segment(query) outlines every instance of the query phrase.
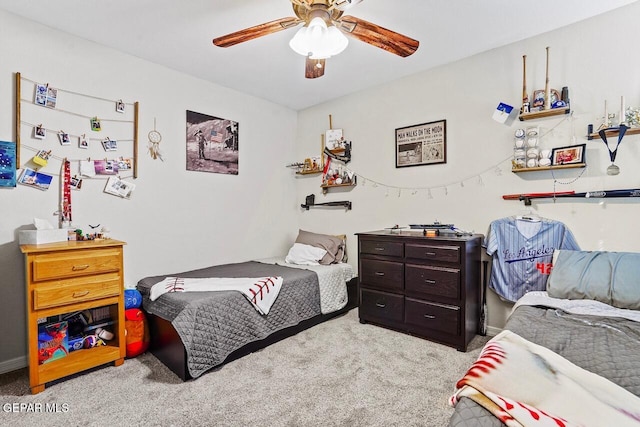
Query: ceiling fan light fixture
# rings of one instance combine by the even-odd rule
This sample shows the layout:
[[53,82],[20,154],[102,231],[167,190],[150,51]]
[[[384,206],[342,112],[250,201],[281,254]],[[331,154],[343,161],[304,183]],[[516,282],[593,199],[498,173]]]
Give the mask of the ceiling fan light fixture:
[[314,17],[307,25],[298,30],[289,43],[290,47],[298,54],[309,57],[312,59],[325,59],[338,54],[345,50],[348,44],[348,40],[344,34],[337,28],[333,25],[327,26],[325,20],[320,17]]

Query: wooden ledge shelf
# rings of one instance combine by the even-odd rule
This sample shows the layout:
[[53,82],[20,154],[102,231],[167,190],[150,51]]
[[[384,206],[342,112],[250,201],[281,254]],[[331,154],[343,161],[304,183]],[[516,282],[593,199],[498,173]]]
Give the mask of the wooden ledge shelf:
[[319,170],[301,170],[296,172],[296,175],[305,175],[320,174],[323,172],[320,168]]
[[[625,137],[627,135],[635,135],[640,134],[640,128],[628,128],[625,133]],[[587,135],[587,139],[590,140],[596,139],[600,140],[600,136],[598,132],[593,132],[595,133],[590,133]],[[619,130],[606,130],[605,133],[606,137],[615,136],[619,134]]]
[[586,163],[576,163],[574,164],[560,165],[540,167],[511,169],[513,173],[531,172],[538,171],[543,171],[563,169],[582,168],[586,167]]
[[538,119],[550,117],[554,116],[565,115],[570,113],[570,107],[564,107],[562,108],[558,108],[527,113],[523,113],[519,115],[519,120],[522,121]]

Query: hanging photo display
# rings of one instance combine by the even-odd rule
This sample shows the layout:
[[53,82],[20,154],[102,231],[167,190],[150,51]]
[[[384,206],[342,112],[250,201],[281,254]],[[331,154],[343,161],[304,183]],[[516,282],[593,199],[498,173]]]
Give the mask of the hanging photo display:
[[70,137],[69,134],[63,131],[60,131],[58,134],[59,140],[61,145],[70,145],[71,143]]
[[233,121],[187,110],[186,115],[186,169],[192,171],[198,171],[238,175],[238,122]]
[[34,128],[34,138],[39,139],[45,139],[46,137],[46,130],[41,123],[35,127]]
[[14,142],[0,141],[0,187],[16,187],[16,145]]
[[442,120],[396,129],[395,133],[396,141],[396,168],[403,167],[446,163],[446,120]]
[[34,104],[50,108],[55,108],[57,103],[57,89],[51,87],[47,84],[36,84]]
[[25,168],[22,173],[17,183],[39,189],[44,191],[49,189],[54,176],[36,171],[29,168]]
[[109,178],[105,187],[104,191],[105,193],[117,196],[128,199],[131,197],[132,193],[135,188],[135,184],[122,180],[115,176]]

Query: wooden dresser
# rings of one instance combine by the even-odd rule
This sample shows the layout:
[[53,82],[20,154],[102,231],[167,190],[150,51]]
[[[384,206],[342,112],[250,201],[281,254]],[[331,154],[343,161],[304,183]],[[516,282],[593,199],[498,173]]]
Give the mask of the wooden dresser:
[[466,351],[468,344],[478,331],[479,325],[481,276],[481,249],[482,235],[441,237],[423,237],[421,230],[393,231],[384,230],[357,234],[359,259],[358,264],[360,301],[359,318],[362,323],[368,322],[414,335],[454,347],[460,351]]
[[[110,239],[89,241],[74,241],[33,245],[20,245],[21,251],[25,254],[26,268],[28,339],[30,388],[33,394],[43,391],[46,383],[81,371],[112,362],[117,366],[123,364],[126,353],[124,309],[123,246],[124,242]],[[106,341],[107,345],[73,351],[58,359],[39,364],[38,351],[38,319],[44,319],[105,306],[113,322],[109,329],[114,335],[113,339]]]

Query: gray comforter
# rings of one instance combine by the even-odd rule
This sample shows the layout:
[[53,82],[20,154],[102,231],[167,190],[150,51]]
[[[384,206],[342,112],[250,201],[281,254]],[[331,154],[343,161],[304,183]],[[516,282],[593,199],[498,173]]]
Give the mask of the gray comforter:
[[[547,347],[577,365],[608,379],[640,397],[640,323],[624,319],[570,314],[558,309],[521,306],[510,317],[505,327],[532,342]],[[500,427],[504,425],[483,408],[467,398],[463,398],[458,404],[449,423],[449,427]]]
[[[187,272],[144,278],[138,282],[137,288],[143,296],[143,308],[148,312],[170,321],[180,336],[187,352],[189,373],[195,379],[208,370],[222,363],[230,353],[248,343],[260,340],[277,331],[297,324],[302,321],[321,314],[318,276],[312,271],[250,261],[242,263],[217,266]],[[258,313],[239,291],[167,293],[152,302],[149,298],[150,288],[168,276],[174,276],[189,278],[228,277],[254,277],[277,276],[283,277],[282,288],[268,315],[264,316]]]

